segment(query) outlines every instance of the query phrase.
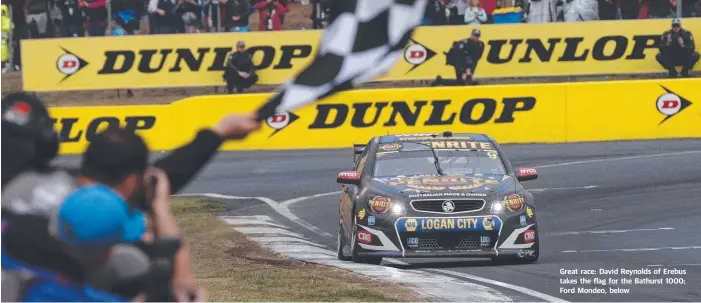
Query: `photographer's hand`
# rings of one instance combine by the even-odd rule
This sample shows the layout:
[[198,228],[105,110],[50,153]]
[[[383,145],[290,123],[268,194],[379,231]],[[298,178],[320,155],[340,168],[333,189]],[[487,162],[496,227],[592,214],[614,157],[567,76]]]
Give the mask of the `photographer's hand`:
[[213,131],[219,135],[222,139],[222,140],[241,139],[245,138],[248,134],[260,128],[261,126],[261,122],[257,121],[254,114],[230,114],[221,119],[213,129]]

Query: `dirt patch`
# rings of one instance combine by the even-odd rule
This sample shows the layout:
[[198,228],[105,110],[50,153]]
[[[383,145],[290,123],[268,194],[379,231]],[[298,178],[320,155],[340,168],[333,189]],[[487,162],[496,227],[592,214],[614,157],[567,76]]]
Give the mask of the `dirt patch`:
[[264,249],[237,232],[231,226],[211,215],[225,210],[222,205],[214,201],[176,198],[173,202],[173,208],[193,256],[194,270],[199,282],[206,291],[210,302],[252,301],[265,302],[277,301],[314,302],[328,301],[357,302],[409,302],[424,301],[421,297],[405,287],[387,282],[369,278],[340,269],[288,259]]

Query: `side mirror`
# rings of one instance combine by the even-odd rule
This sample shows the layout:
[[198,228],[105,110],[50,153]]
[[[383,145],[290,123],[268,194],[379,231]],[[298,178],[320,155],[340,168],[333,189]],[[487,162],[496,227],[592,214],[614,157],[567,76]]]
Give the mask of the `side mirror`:
[[535,168],[519,168],[516,173],[518,182],[519,181],[525,181],[534,180],[538,178],[538,174]]
[[339,173],[337,179],[337,183],[343,184],[354,185],[359,185],[360,183],[360,176],[357,171],[346,171]]

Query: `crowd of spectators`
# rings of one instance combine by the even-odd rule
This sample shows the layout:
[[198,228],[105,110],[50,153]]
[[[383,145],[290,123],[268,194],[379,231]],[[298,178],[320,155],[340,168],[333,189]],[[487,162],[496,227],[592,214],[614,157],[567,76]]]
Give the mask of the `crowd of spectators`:
[[[471,25],[495,23],[500,23],[493,17],[499,13],[499,8],[515,7],[520,9],[521,18],[518,22],[536,23],[589,21],[594,20],[643,19],[654,18],[668,18],[677,17],[677,0],[429,0],[423,25]],[[701,0],[682,0],[683,17],[701,17]]]

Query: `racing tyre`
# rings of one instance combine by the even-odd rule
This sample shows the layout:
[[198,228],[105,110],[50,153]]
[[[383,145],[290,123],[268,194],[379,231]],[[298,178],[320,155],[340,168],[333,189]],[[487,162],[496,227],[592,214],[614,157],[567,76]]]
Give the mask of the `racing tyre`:
[[348,247],[346,243],[345,236],[343,229],[342,219],[339,219],[338,237],[337,242],[337,257],[339,260],[346,261],[351,261],[352,259],[351,257],[347,257],[346,255],[346,251]]
[[353,215],[353,230],[351,242],[351,258],[353,262],[380,265],[382,261],[382,257],[362,257],[358,256],[356,251],[358,246],[357,241],[356,243],[358,226],[357,223],[357,216]]

